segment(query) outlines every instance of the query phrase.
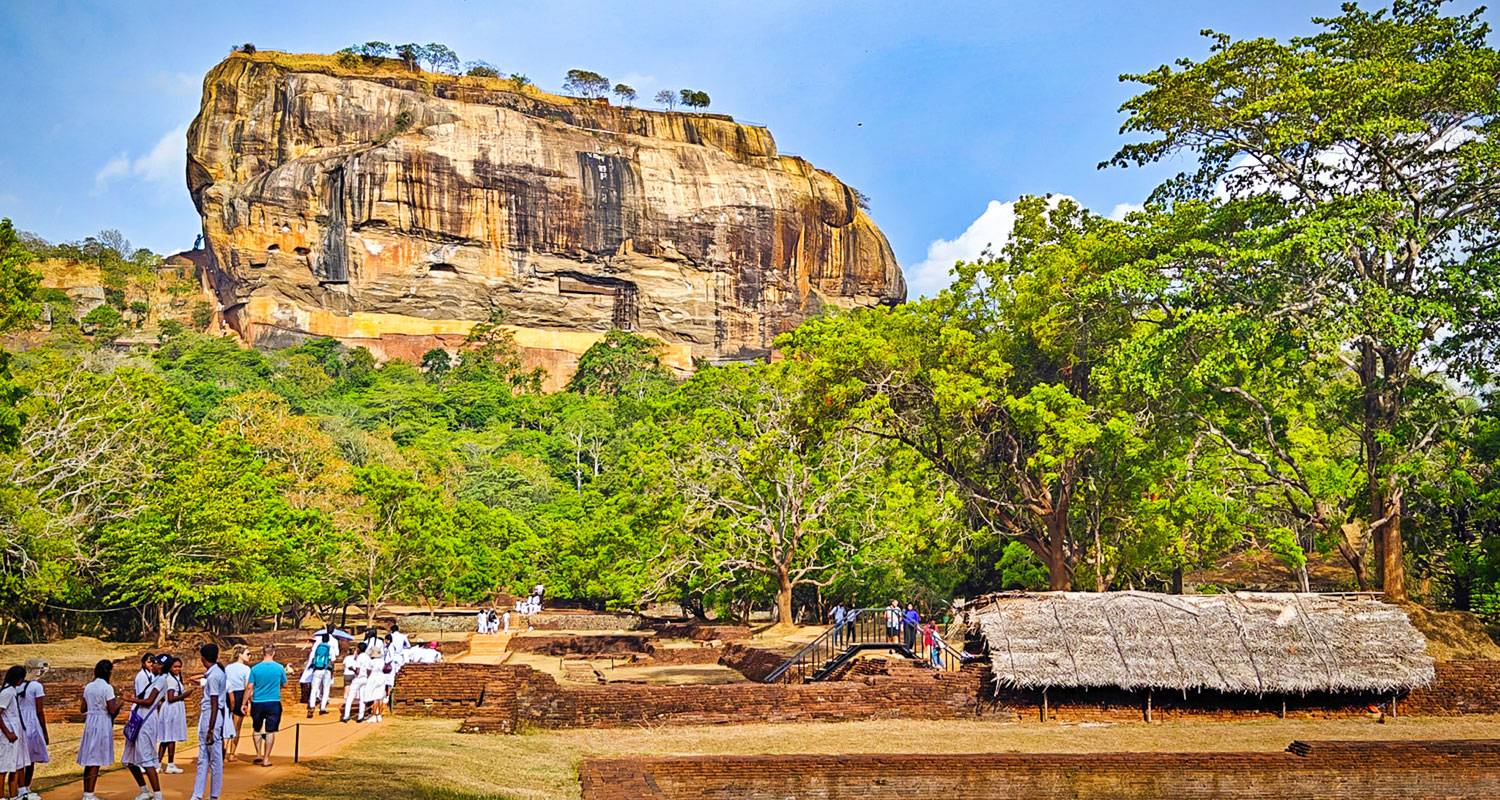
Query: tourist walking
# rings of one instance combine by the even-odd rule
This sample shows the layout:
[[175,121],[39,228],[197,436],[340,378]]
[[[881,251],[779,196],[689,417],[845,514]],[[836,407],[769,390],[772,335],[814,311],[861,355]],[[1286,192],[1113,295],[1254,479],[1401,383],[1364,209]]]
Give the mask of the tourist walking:
[[113,665],[107,658],[96,663],[93,680],[84,686],[79,708],[84,716],[84,726],[75,763],[83,768],[84,800],[98,800],[94,792],[100,770],[114,763],[113,735],[113,722],[122,705],[110,681]]
[[140,788],[136,800],[162,800],[157,747],[160,731],[160,709],[164,703],[169,683],[165,670],[169,665],[172,656],[163,654],[148,661],[143,669],[144,675],[138,674],[136,684],[145,688],[130,700],[134,707],[124,729],[125,745],[121,760],[129,769]]
[[36,765],[48,763],[50,759],[49,748],[50,740],[45,709],[45,692],[41,679],[48,672],[48,662],[38,658],[27,659],[24,665],[25,675],[19,694],[22,737],[27,749],[28,761],[19,779],[18,800],[41,800],[40,795],[31,790]]
[[923,645],[929,654],[931,667],[940,671],[943,667],[942,642],[935,623],[929,619],[923,627]]
[[352,679],[346,671],[346,681],[344,689],[344,701],[341,722],[347,722],[351,721],[351,705],[358,703],[358,721],[363,721],[365,712],[362,698],[365,683],[369,673],[369,639],[357,646],[358,652],[354,659]]
[[250,660],[250,648],[244,645],[237,645],[232,652],[231,663],[224,669],[231,721],[232,733],[225,737],[226,760],[234,760],[237,756],[237,747],[248,704],[245,692],[249,683],[251,671]]
[[318,639],[311,649],[305,670],[311,673],[310,690],[307,702],[307,718],[313,718],[315,708],[319,714],[326,715],[333,677],[333,668],[338,652],[338,644],[330,632],[325,631],[319,635]]
[[184,771],[175,764],[177,744],[187,740],[186,698],[193,691],[184,685],[182,678],[182,664],[179,658],[170,657],[164,676],[167,680],[166,697],[159,714],[159,757],[165,762],[161,770],[165,774],[180,774]]
[[845,634],[845,628],[847,620],[848,611],[842,602],[837,602],[829,614],[833,625],[833,640],[835,645],[839,644],[842,640]]
[[227,671],[218,665],[219,649],[216,644],[208,643],[199,648],[200,660],[205,670],[202,680],[202,696],[198,721],[199,754],[197,761],[192,800],[219,800],[222,788],[225,750],[223,742],[235,729],[231,719],[227,686]]
[[287,672],[281,664],[275,661],[276,645],[267,643],[262,649],[262,660],[252,667],[249,681],[250,711],[254,741],[257,755],[253,762],[266,767],[272,766],[272,751],[282,718],[281,692],[288,682]]
[[25,681],[26,669],[20,665],[9,667],[0,683],[0,794],[5,798],[16,798],[22,774],[29,763],[29,754],[20,715],[21,693],[20,685]]

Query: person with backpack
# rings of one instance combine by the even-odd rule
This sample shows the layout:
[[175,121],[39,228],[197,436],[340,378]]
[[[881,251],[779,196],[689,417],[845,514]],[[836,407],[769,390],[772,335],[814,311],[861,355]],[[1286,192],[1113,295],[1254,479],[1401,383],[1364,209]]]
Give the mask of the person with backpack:
[[170,661],[164,671],[164,677],[168,680],[165,700],[159,714],[159,756],[165,763],[161,771],[165,774],[180,774],[184,771],[175,764],[177,744],[187,740],[187,717],[185,700],[193,691],[182,682],[182,663],[180,658],[170,657]]
[[169,677],[163,673],[171,660],[171,655],[163,654],[147,662],[145,669],[147,679],[142,689],[129,702],[135,706],[123,732],[126,743],[121,760],[130,770],[140,789],[135,800],[162,800],[157,747],[160,730],[160,709],[164,703],[169,685]]
[[235,731],[230,712],[226,671],[218,665],[219,648],[216,644],[208,643],[199,648],[200,660],[205,669],[202,685],[202,697],[198,722],[199,751],[192,800],[218,800],[222,789],[225,750],[223,743]]
[[114,761],[113,736],[114,720],[123,706],[110,682],[114,665],[107,659],[98,661],[94,668],[94,679],[84,686],[80,701],[80,710],[84,716],[84,727],[75,762],[83,769],[84,791],[81,800],[100,800],[94,793],[101,769],[112,765]]
[[319,714],[326,715],[332,685],[334,664],[338,654],[337,642],[327,630],[321,633],[310,651],[306,669],[311,671],[311,687],[307,702],[307,718],[312,718],[316,709]]
[[50,741],[44,705],[45,691],[40,679],[48,670],[48,662],[38,658],[31,658],[24,663],[26,674],[19,693],[21,722],[28,751],[28,763],[20,777],[20,787],[17,794],[18,800],[41,800],[40,795],[31,790],[36,764],[44,764],[50,761],[49,747]]
[[25,668],[16,664],[6,671],[0,687],[0,794],[5,798],[15,798],[21,775],[30,762],[20,715],[20,685],[25,679]]

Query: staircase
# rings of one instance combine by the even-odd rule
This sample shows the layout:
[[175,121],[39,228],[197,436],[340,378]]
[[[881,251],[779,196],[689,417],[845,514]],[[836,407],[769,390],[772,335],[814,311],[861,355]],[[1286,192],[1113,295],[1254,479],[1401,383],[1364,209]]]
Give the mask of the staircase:
[[509,657],[508,644],[512,636],[512,632],[500,632],[493,634],[470,634],[468,652],[455,660],[460,663],[503,664]]
[[[887,624],[886,608],[855,609],[843,626],[835,625],[805,646],[765,677],[765,683],[797,683],[825,680],[848,662],[865,652],[886,652],[930,664],[930,654],[924,645],[921,627],[898,621],[893,635]],[[967,659],[964,654],[940,638],[941,662],[938,671],[953,672],[960,670]]]

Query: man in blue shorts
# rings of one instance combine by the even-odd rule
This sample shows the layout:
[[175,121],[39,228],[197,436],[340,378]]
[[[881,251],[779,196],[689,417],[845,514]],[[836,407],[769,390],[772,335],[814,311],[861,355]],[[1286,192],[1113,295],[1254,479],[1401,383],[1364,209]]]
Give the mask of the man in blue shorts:
[[275,661],[276,645],[268,644],[263,647],[262,660],[251,668],[247,691],[250,715],[253,723],[254,742],[257,755],[253,762],[266,767],[272,766],[271,758],[275,735],[279,730],[282,714],[281,691],[288,681],[287,673],[284,667]]

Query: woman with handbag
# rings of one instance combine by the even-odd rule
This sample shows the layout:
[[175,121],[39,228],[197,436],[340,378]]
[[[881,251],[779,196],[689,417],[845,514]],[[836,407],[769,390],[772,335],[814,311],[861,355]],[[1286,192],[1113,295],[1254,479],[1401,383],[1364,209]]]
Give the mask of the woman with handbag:
[[164,654],[148,662],[149,678],[143,691],[129,701],[134,705],[131,717],[126,723],[123,733],[126,741],[121,760],[130,770],[140,789],[135,800],[162,800],[157,749],[160,730],[160,708],[164,703],[171,680],[164,672],[171,659],[170,655]]
[[6,671],[0,687],[0,796],[7,798],[15,797],[21,775],[29,763],[29,755],[20,716],[20,685],[25,679],[25,668],[17,664]]
[[26,674],[19,693],[21,722],[28,751],[29,762],[23,771],[19,781],[20,785],[17,795],[18,800],[41,800],[40,795],[30,790],[36,765],[50,762],[49,746],[50,740],[44,705],[45,692],[41,679],[49,669],[48,662],[38,658],[31,658],[24,663]]

